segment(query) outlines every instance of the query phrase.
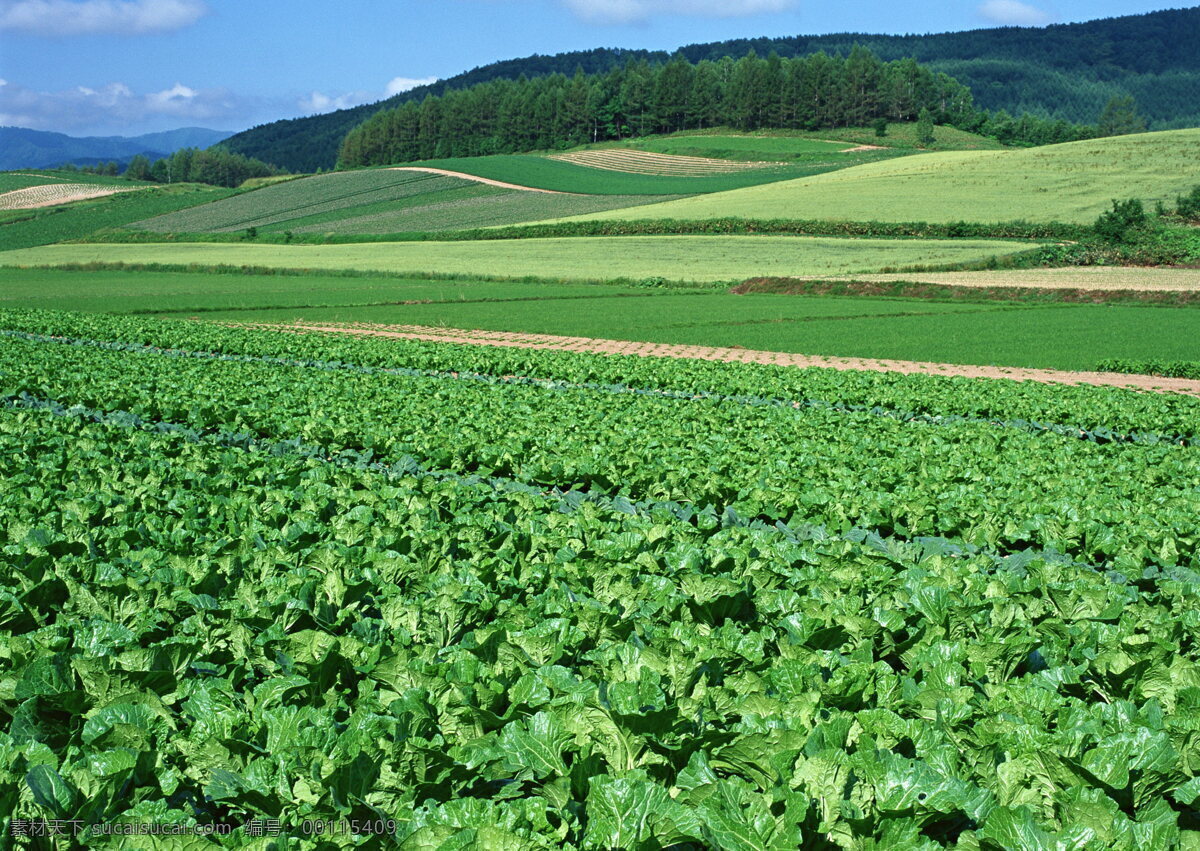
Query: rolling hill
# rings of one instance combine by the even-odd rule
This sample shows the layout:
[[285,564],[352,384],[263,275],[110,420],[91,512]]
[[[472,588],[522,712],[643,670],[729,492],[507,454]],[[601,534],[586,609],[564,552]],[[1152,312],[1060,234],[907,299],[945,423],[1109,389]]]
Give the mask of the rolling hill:
[[632,211],[615,211],[577,218],[612,220],[655,219],[699,220],[718,218],[777,219],[822,219],[860,221],[997,222],[1013,220],[1091,222],[1116,198],[1136,197],[1151,204],[1158,200],[1169,201],[1200,182],[1200,130],[1178,130],[1084,141],[1038,148],[998,151],[949,151],[892,159],[809,177],[645,206]]
[[[1200,7],[1038,28],[1005,27],[956,33],[896,36],[859,33],[737,40],[685,46],[677,52],[690,61],[744,55],[750,48],[763,56],[773,51],[786,58],[823,51],[846,54],[853,44],[864,44],[884,60],[912,57],[969,85],[979,107],[1024,112],[1076,122],[1094,122],[1105,102],[1113,95],[1132,94],[1154,130],[1200,125],[1200,20]],[[341,140],[349,131],[378,111],[491,80],[542,76],[554,73],[602,73],[632,61],[666,62],[671,56],[665,51],[598,49],[496,62],[376,103],[316,116],[269,123],[235,135],[223,143],[230,149],[298,172],[333,167]]]

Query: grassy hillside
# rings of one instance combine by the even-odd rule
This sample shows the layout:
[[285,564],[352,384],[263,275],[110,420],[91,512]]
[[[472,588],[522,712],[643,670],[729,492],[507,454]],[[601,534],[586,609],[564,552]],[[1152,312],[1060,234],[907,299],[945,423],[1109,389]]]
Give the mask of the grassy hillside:
[[613,212],[587,217],[598,219],[700,219],[734,217],[765,219],[818,219],[949,222],[958,220],[988,222],[1018,220],[1092,222],[1116,198],[1136,197],[1148,202],[1171,199],[1200,181],[1200,130],[1180,130],[1086,141],[1033,149],[931,153],[865,165],[812,177],[654,205],[627,212]]
[[787,237],[669,236],[508,240],[484,242],[430,242],[305,246],[246,244],[71,244],[0,253],[0,266],[34,266],[98,262],[142,264],[190,264],[454,274],[582,280],[640,279],[659,276],[674,280],[706,281],[739,280],[754,276],[827,275],[874,271],[911,265],[967,262],[1028,249],[1025,243],[979,240],[884,240]]
[[679,196],[566,195],[503,189],[468,180],[419,172],[381,169],[327,174],[270,184],[250,192],[136,223],[133,228],[161,233],[212,233],[241,231],[253,227],[264,233],[302,233],[379,234],[456,229],[512,224],[549,217],[591,213]]

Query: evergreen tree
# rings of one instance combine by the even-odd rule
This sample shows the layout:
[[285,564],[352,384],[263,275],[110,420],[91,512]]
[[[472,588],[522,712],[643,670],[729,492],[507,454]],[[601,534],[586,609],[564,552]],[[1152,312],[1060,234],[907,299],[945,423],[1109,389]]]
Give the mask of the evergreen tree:
[[1120,96],[1114,95],[1109,100],[1101,114],[1098,123],[1097,130],[1098,136],[1105,137],[1146,132],[1146,121],[1139,115],[1135,99],[1130,95]]

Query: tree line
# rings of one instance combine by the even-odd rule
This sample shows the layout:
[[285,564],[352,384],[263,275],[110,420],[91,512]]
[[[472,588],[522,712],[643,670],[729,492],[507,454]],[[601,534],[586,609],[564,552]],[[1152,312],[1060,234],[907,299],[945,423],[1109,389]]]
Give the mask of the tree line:
[[57,167],[59,171],[110,176],[122,176],[128,179],[166,184],[189,182],[235,188],[248,179],[285,174],[289,172],[258,160],[229,151],[218,145],[207,149],[189,148],[180,149],[169,156],[153,159],[143,154],[134,155],[123,169],[117,161],[80,166],[71,162]]
[[166,157],[152,161],[144,155],[133,156],[123,175],[130,179],[163,183],[194,182],[226,187],[237,187],[247,179],[285,174],[285,171],[257,160],[216,147],[207,149],[183,148]]
[[693,64],[680,55],[658,65],[640,59],[601,74],[555,74],[529,79],[491,81],[379,112],[350,132],[342,142],[338,162],[343,168],[419,160],[545,150],[646,135],[726,126],[745,132],[764,128],[818,130],[865,126],[880,121],[908,122],[925,115],[933,122],[995,137],[1009,144],[1041,144],[1088,138],[1095,129],[1026,115],[1019,118],[977,110],[970,90],[946,74],[935,72],[909,58],[885,62],[865,47],[855,46],[845,57],[821,52],[805,57],[783,58],[775,54],[761,57],[752,51],[739,59],[702,60]]

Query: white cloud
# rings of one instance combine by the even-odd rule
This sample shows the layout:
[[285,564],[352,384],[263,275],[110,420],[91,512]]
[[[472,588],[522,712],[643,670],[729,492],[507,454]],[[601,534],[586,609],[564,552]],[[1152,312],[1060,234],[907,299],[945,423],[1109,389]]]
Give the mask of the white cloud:
[[1051,22],[1053,18],[1049,13],[1019,0],[987,0],[978,7],[978,13],[988,21],[1007,26],[1040,26]]
[[386,96],[390,97],[400,93],[405,92],[418,87],[431,84],[437,82],[438,78],[436,77],[417,78],[395,77],[387,84],[385,91]]
[[707,17],[739,17],[767,13],[778,13],[794,8],[799,0],[563,0],[564,4],[585,21],[604,24],[626,24],[642,21],[655,16],[667,14]]
[[380,90],[362,90],[328,93],[315,90],[299,98],[295,92],[273,96],[250,96],[223,89],[200,89],[178,82],[159,91],[138,92],[122,82],[76,86],[64,91],[36,91],[11,81],[0,80],[0,125],[60,132],[76,136],[99,135],[133,135],[194,125],[220,129],[237,129],[285,118],[317,114],[379,101],[401,90],[433,82],[436,78],[394,78]]
[[12,30],[47,36],[68,36],[90,34],[118,34],[139,35],[174,31],[192,25],[209,11],[203,0],[0,0],[0,30]]
[[235,95],[223,89],[199,90],[180,84],[158,92],[137,93],[124,83],[114,82],[101,86],[78,86],[67,91],[44,92],[28,89],[13,83],[0,87],[0,124],[61,132],[77,135],[133,135],[148,131],[197,124],[219,128],[245,126],[251,119],[266,113],[263,117],[277,117],[283,110],[277,105]]
[[329,95],[313,90],[309,95],[299,100],[297,104],[302,113],[307,115],[323,113],[343,109],[362,104],[379,100],[379,95],[375,93],[357,91],[344,93],[336,95]]

